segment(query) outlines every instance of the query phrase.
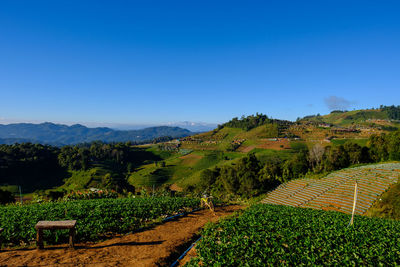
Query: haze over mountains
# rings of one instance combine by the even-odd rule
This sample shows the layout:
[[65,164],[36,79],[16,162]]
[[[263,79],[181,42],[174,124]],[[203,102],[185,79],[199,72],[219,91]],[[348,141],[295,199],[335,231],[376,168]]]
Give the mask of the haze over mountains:
[[186,129],[192,132],[204,132],[212,130],[216,128],[219,125],[215,123],[199,122],[184,121],[180,122],[169,122],[157,124],[139,124],[107,123],[98,124],[92,123],[82,123],[89,127],[106,127],[111,128],[117,130],[137,130],[152,127],[165,126],[174,127],[178,127]]
[[193,132],[202,132],[209,131],[215,129],[218,125],[214,123],[198,122],[187,121],[183,121],[181,122],[169,122],[165,124],[167,126],[185,128],[183,129],[187,129]]
[[95,141],[98,140],[106,142],[147,141],[160,137],[169,136],[175,138],[187,136],[193,134],[191,131],[182,128],[165,126],[151,127],[139,130],[128,130],[124,131],[120,130],[115,130],[105,127],[89,128],[79,124],[69,126],[47,122],[42,124],[22,123],[3,125],[0,124],[0,143],[4,143],[9,144],[17,142],[36,142],[55,145],[64,145]]
[[[53,121],[54,124],[61,124],[71,126],[75,124],[80,124],[85,126],[89,128],[104,128],[104,127],[113,129],[114,130],[139,130],[152,127],[164,126],[177,127],[183,128],[188,130],[192,132],[204,132],[209,131],[214,129],[219,125],[216,123],[212,123],[197,121],[179,121],[175,122],[153,123],[121,123],[99,122],[84,122],[76,121],[78,122],[57,121]],[[0,125],[26,123],[39,124],[47,121],[25,120],[18,120],[8,119],[0,117]]]

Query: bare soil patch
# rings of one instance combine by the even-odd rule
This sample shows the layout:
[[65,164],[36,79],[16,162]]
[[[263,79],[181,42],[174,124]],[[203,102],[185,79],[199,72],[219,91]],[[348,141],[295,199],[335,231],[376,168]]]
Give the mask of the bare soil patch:
[[179,191],[179,192],[183,190],[183,189],[176,184],[174,184],[176,183],[172,184],[169,188],[174,191]]
[[263,139],[259,140],[262,142],[258,145],[257,144],[257,148],[270,149],[279,150],[290,149],[290,143],[288,139],[282,138],[280,138],[276,140],[278,141],[271,141],[267,139]]
[[199,160],[203,158],[203,156],[202,155],[198,155],[193,153],[190,153],[190,154],[180,157],[183,161],[182,162],[183,165],[190,166],[194,166]]
[[237,151],[245,153],[247,153],[254,149],[255,147],[256,149],[256,145],[251,145],[253,146],[240,146],[238,150],[237,148]]
[[53,246],[46,246],[44,250],[37,250],[33,248],[25,249],[12,249],[0,251],[0,266],[163,266],[171,264],[178,256],[193,240],[204,225],[208,222],[215,222],[222,218],[244,207],[238,206],[217,207],[215,217],[210,210],[201,210],[159,225],[144,231],[113,238],[104,242],[94,243],[85,243],[77,244],[74,250],[68,248],[68,244]]

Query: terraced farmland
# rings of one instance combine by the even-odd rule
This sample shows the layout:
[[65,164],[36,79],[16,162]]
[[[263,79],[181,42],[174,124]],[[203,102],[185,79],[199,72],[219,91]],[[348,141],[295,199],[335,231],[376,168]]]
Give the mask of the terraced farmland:
[[389,163],[385,164],[378,164],[346,169],[335,172],[321,179],[300,179],[291,181],[283,184],[269,194],[262,202],[263,203],[282,205],[338,211],[346,213],[351,213],[353,202],[354,188],[355,180],[358,184],[358,197],[357,201],[356,214],[364,214],[372,205],[377,198],[388,189],[389,186],[397,182],[400,176],[400,163]]

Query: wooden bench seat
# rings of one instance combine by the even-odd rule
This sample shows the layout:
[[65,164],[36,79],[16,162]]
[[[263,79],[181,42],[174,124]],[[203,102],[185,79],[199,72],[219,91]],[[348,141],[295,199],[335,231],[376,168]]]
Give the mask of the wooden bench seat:
[[38,249],[42,249],[44,248],[43,241],[43,230],[52,230],[65,229],[69,229],[69,244],[70,248],[74,248],[74,242],[76,230],[75,229],[76,224],[76,220],[67,220],[63,221],[40,221],[36,224],[35,228],[37,231],[37,247]]

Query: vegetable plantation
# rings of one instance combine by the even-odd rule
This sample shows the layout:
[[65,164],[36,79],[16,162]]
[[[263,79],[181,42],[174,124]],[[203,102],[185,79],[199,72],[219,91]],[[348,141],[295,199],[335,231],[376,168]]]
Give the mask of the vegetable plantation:
[[339,171],[334,172],[321,179],[296,179],[283,184],[269,194],[263,201],[263,203],[284,205],[329,210],[333,210],[348,213],[352,213],[354,190],[354,184],[357,180],[358,186],[358,195],[357,204],[355,212],[360,215],[365,213],[378,198],[393,184],[399,180],[400,172],[400,163],[383,163],[344,169]]
[[[39,204],[35,204],[20,206],[16,205],[0,206],[0,227],[5,229],[0,235],[0,243],[11,243],[17,245],[23,242],[28,243],[35,240],[36,235],[35,224],[41,220],[77,220],[77,241],[99,240],[110,233],[126,233],[144,226],[148,223],[164,217],[178,213],[188,209],[190,210],[199,206],[199,200],[190,198],[154,197],[150,198],[99,199],[93,200],[82,200],[63,202],[54,202]],[[66,239],[68,235],[65,231],[44,231],[45,240],[52,243]]]
[[354,226],[347,227],[351,216],[337,212],[273,205],[259,204],[251,207],[242,214],[222,221],[218,224],[210,225],[203,230],[203,238],[196,247],[198,256],[189,262],[188,266],[196,266],[201,260],[202,266],[247,266],[288,265],[294,266],[303,265],[350,265],[391,266],[400,264],[400,222],[389,220],[356,216]]

